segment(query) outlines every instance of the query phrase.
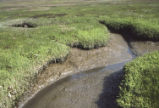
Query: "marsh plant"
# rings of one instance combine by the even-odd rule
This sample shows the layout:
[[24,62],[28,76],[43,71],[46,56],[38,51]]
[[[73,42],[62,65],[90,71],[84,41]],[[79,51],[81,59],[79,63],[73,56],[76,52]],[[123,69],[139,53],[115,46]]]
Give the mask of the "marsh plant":
[[[22,8],[15,8],[11,9],[5,4],[1,3],[0,6],[0,72],[0,108],[7,108],[15,106],[16,102],[22,95],[30,86],[38,73],[38,70],[50,60],[62,59],[68,55],[71,47],[77,47],[85,50],[106,46],[109,39],[109,32],[107,28],[114,30],[118,32],[128,32],[133,34],[137,37],[141,39],[159,41],[159,19],[158,21],[159,14],[158,10],[159,6],[159,1],[135,1],[133,2],[106,2],[89,4],[65,6],[51,6],[48,8],[43,8],[35,10],[33,9],[28,9],[27,5]],[[158,86],[159,80],[158,81],[159,59],[159,52],[155,52],[136,59],[126,65],[124,69],[125,74],[122,83],[120,87],[120,94],[117,100],[118,104],[122,107],[126,108],[130,108],[134,107],[137,108],[158,108],[159,105],[158,100],[159,90]],[[35,3],[40,4],[39,2],[34,2],[33,0],[32,5]],[[36,25],[36,27],[30,28],[28,27],[31,26]],[[28,23],[21,23],[21,21],[26,22]],[[102,25],[99,21],[103,21]],[[55,1],[56,4],[59,1]],[[15,25],[13,27],[9,25]],[[62,1],[59,3],[63,3]],[[16,21],[16,19],[20,19]]]

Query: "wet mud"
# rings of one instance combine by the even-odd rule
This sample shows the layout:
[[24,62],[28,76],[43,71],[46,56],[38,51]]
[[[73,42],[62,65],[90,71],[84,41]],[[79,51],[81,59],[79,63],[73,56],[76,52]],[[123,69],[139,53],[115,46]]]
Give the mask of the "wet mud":
[[38,76],[36,84],[32,88],[31,86],[30,92],[26,94],[25,103],[23,99],[20,104],[20,108],[118,108],[115,100],[117,97],[119,90],[118,86],[119,86],[122,76],[123,72],[122,71],[124,64],[130,61],[138,55],[141,55],[150,51],[159,50],[158,43],[145,41],[145,42],[130,41],[129,39],[128,44],[124,37],[118,34],[111,33],[111,38],[107,46],[98,49],[88,50],[81,50],[76,48],[72,48],[71,52],[66,61],[62,63],[56,64],[51,64],[42,74]]
[[94,69],[84,72],[77,74],[72,75],[60,80],[52,85],[47,87],[38,93],[36,96],[32,98],[32,101],[30,101],[22,108],[115,108],[118,106],[115,102],[116,97],[118,92],[118,88],[117,88],[121,78],[122,72],[122,66],[125,64],[123,63],[117,65],[115,69],[112,65],[106,67]]
[[158,50],[159,50],[159,42],[145,41],[140,41],[132,40],[134,41],[130,41],[131,50],[133,51],[135,55],[140,56],[144,55],[144,54]]

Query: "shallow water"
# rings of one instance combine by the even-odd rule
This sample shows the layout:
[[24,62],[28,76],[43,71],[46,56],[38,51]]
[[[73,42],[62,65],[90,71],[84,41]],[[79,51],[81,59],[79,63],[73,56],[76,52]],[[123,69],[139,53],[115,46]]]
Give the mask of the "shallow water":
[[[122,63],[111,65],[106,67],[94,69],[84,72],[72,75],[65,78],[49,86],[41,91],[30,101],[22,108],[99,108],[104,108],[104,106],[107,106],[108,108],[113,107],[113,108],[117,107],[115,103],[113,104],[112,105],[112,101],[113,103],[117,94],[118,90],[117,86],[122,74],[122,68],[127,61]],[[106,95],[101,95],[104,94]],[[102,102],[105,101],[104,103]]]
[[[115,100],[118,94],[119,89],[118,87],[121,80],[122,74],[123,74],[122,69],[125,64],[135,58],[134,51],[137,56],[141,50],[141,54],[147,53],[147,52],[152,50],[152,47],[155,47],[154,50],[159,49],[157,45],[156,47],[153,42],[146,42],[142,43],[142,47],[136,47],[140,44],[136,42],[132,42],[129,44],[133,45],[133,53],[124,39],[121,35],[117,34],[111,34],[111,38],[110,43],[107,47],[99,49],[92,51],[85,51],[73,49],[71,55],[65,63],[61,64],[56,64],[50,65],[50,67],[46,70],[47,76],[54,72],[54,71],[58,71],[60,74],[60,71],[66,72],[70,71],[74,72],[73,75],[68,76],[46,87],[39,92],[32,98],[23,105],[22,104],[22,108],[118,108],[117,104],[116,104]],[[144,47],[144,45],[148,46],[150,47]],[[46,77],[41,77],[42,79]],[[41,82],[43,81],[45,80],[41,80]],[[94,68],[99,67],[101,68]],[[152,45],[149,44],[152,43]]]

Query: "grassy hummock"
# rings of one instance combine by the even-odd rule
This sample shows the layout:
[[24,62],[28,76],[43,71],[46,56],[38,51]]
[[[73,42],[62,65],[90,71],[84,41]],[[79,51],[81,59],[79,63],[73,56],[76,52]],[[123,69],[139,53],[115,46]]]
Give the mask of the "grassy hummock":
[[134,18],[128,17],[126,18],[105,18],[105,20],[101,21],[100,22],[104,24],[111,30],[114,32],[122,33],[125,34],[133,36],[135,36],[133,37],[139,39],[144,40],[152,40],[156,41],[159,40],[159,23],[157,22],[151,22],[147,20],[145,20],[141,18]]
[[[34,83],[33,81],[38,73],[39,69],[44,65],[47,65],[50,61],[63,60],[69,53],[70,46],[73,47],[78,47],[84,49],[90,49],[100,47],[106,45],[108,40],[108,32],[107,28],[103,25],[99,24],[98,21],[92,20],[91,18],[86,21],[82,18],[72,18],[63,22],[59,22],[60,19],[52,19],[53,23],[46,24],[42,17],[34,22],[34,20],[28,20],[29,24],[34,24],[38,25],[34,28],[29,28],[24,25],[25,20],[18,20],[9,22],[9,24],[4,24],[7,26],[0,28],[0,63],[0,106],[5,107],[10,107],[15,104],[15,100],[16,100],[29,88],[30,84]],[[21,26],[15,27],[9,26],[16,24]]]
[[139,57],[134,60],[131,62],[125,65],[124,70],[125,76],[124,74],[123,80],[120,86],[120,94],[118,99],[117,100],[118,103],[121,107],[126,108],[158,108],[159,106],[158,99],[159,101],[159,51],[157,51],[152,53],[144,55],[143,57]]

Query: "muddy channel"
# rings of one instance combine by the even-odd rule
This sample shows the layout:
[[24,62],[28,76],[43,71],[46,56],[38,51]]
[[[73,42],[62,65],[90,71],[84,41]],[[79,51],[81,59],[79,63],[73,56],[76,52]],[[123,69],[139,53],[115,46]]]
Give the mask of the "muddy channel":
[[26,94],[25,98],[21,100],[19,108],[118,108],[118,107],[115,101],[117,97],[119,91],[118,87],[120,83],[122,75],[122,69],[125,63],[129,62],[136,57],[155,50],[159,50],[159,42],[144,41],[140,41],[130,40],[128,41],[119,34],[111,33],[110,35],[110,39],[106,47],[90,50],[81,50],[76,48],[72,48],[70,53],[66,61],[62,63],[52,64],[40,75],[38,77],[35,86],[31,87],[30,92]]

